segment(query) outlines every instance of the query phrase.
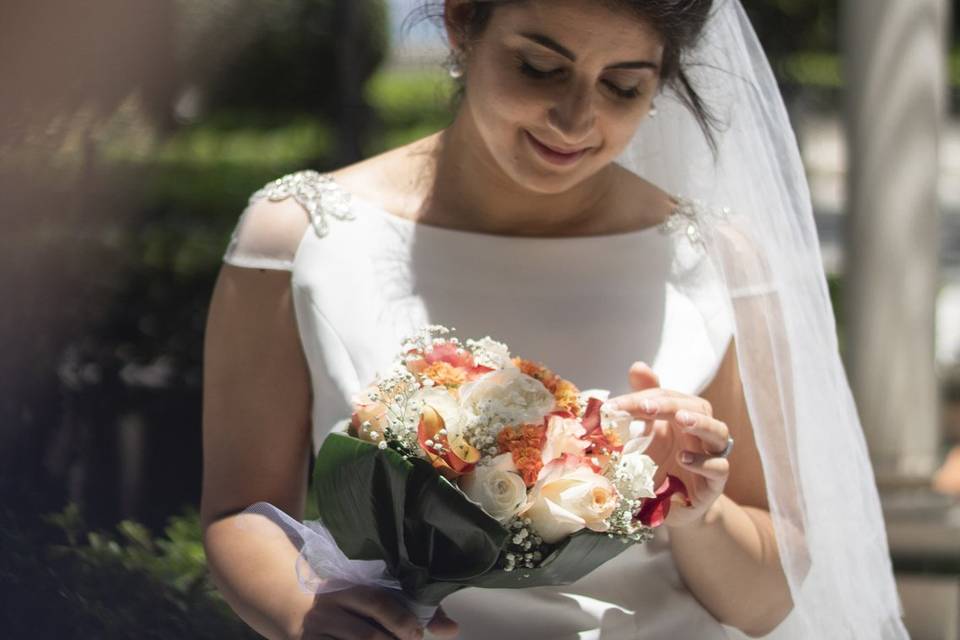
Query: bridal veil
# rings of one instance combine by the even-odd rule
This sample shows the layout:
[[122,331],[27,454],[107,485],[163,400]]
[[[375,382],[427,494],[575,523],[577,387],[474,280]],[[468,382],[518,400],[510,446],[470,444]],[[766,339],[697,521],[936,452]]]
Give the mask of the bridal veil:
[[862,429],[838,350],[835,320],[825,277],[806,178],[791,125],[769,63],[739,0],[717,0],[701,41],[685,61],[692,84],[721,121],[715,156],[692,114],[666,92],[657,100],[658,115],[645,120],[617,162],[666,190],[728,209],[728,214],[690,219],[689,235],[707,254],[723,280],[735,324],[736,346],[747,404],[762,460],[770,508],[782,562],[794,600],[794,610],[769,638],[907,638],[894,580],[882,512]]

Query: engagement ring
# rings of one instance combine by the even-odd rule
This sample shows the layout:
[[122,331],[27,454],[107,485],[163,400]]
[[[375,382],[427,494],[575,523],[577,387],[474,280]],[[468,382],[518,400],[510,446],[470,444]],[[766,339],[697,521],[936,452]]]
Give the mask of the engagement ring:
[[721,452],[717,454],[711,454],[715,457],[723,458],[727,458],[732,450],[734,442],[734,440],[732,437],[728,437],[727,442],[725,449]]

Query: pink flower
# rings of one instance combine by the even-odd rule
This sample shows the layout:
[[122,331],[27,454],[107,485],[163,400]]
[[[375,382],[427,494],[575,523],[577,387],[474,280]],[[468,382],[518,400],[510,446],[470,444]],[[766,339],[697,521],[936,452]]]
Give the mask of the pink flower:
[[[436,363],[445,363],[463,372],[467,380],[474,380],[493,370],[491,367],[476,364],[473,354],[469,350],[451,342],[443,342],[432,346],[423,353],[423,357],[406,362],[407,369],[413,373],[420,374]],[[409,353],[416,351],[412,349]]]
[[360,439],[376,443],[382,437],[383,431],[389,422],[386,405],[379,401],[375,401],[370,398],[370,394],[378,390],[376,386],[370,386],[354,395],[352,399],[354,408],[350,423],[352,431]]

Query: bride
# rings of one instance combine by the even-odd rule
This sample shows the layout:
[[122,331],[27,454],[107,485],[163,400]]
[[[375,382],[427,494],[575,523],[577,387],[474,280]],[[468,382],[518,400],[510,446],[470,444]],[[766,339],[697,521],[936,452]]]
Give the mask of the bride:
[[[229,604],[250,626],[268,638],[416,638],[428,634],[466,638],[542,638],[905,637],[879,505],[859,424],[839,357],[806,185],[795,142],[767,62],[738,0],[447,0],[439,9],[452,47],[450,73],[463,90],[452,124],[440,132],[325,175],[308,170],[285,176],[253,194],[234,231],[211,299],[205,345],[202,523],[210,573]],[[652,542],[636,546],[572,585],[521,590],[465,589],[447,598],[426,630],[389,593],[360,586],[318,595],[301,590],[294,568],[299,549],[274,522],[240,513],[254,502],[267,501],[302,520],[310,460],[334,422],[350,414],[351,398],[390,361],[402,339],[428,323],[452,326],[464,337],[491,335],[579,384],[613,390],[609,399],[649,426],[651,457],[688,486],[692,507],[677,503]]]

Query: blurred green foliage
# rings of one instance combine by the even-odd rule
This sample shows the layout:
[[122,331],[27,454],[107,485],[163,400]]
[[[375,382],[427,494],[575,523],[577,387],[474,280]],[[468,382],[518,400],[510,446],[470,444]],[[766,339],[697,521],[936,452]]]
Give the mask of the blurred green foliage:
[[781,63],[797,51],[837,52],[838,48],[838,14],[839,0],[744,0],[743,5],[775,71],[781,76]]
[[[193,27],[197,36],[190,39],[184,64],[203,65],[205,57],[217,60],[216,71],[202,79],[205,108],[215,112],[224,108],[260,110],[266,112],[311,112],[329,117],[336,115],[339,104],[339,66],[344,63],[337,48],[347,34],[357,39],[351,45],[350,69],[360,78],[367,78],[382,63],[389,45],[387,8],[384,0],[351,0],[350,5],[334,0],[275,0],[251,4],[234,0],[191,7],[181,3],[182,15],[195,15]],[[233,22],[241,33],[247,28],[247,38],[238,37],[228,56],[223,54],[224,46],[217,40],[230,39],[232,34],[223,28],[224,19]],[[355,13],[355,22],[363,27],[345,34],[343,13],[348,10]]]
[[439,130],[451,122],[453,115],[453,86],[448,75],[438,68],[434,70],[399,70],[381,71],[373,75],[366,85],[365,96],[377,115],[380,127],[367,152],[371,155],[405,144]]
[[144,526],[127,519],[118,525],[114,534],[87,530],[77,505],[70,504],[60,512],[44,517],[44,523],[28,522],[7,510],[0,513],[0,580],[6,588],[0,609],[0,626],[6,639],[57,638],[61,640],[120,639],[168,640],[177,639],[213,640],[226,637],[250,640],[261,637],[234,615],[208,579],[198,516],[195,510],[170,518],[163,535],[154,538]]

